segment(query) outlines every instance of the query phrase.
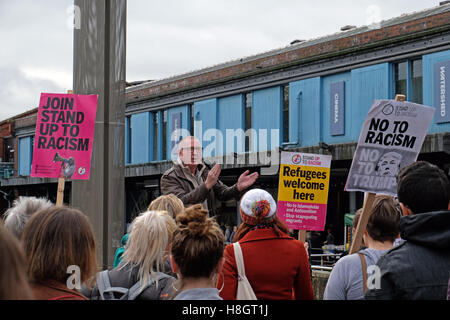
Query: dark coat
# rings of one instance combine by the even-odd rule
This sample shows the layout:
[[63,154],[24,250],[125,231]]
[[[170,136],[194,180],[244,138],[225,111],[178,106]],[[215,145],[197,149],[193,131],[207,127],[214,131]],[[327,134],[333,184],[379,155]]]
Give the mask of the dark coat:
[[234,198],[239,201],[241,194],[237,189],[237,183],[230,187],[229,187],[222,183],[219,179],[209,192],[204,182],[206,180],[209,170],[204,164],[198,166],[199,174],[202,179],[195,185],[193,176],[189,177],[183,170],[183,168],[179,163],[174,163],[173,167],[166,171],[161,178],[161,193],[164,195],[173,194],[184,202],[185,207],[195,204],[202,204],[206,199],[210,216],[214,216],[217,215],[216,204],[216,199],[224,201]]
[[399,224],[401,238],[407,241],[390,250],[380,258],[377,264],[380,268],[381,276],[380,288],[368,290],[366,294],[366,299],[406,299],[410,300],[423,299],[430,299],[435,300],[446,299],[450,267],[450,211],[438,211],[401,217]]
[[[135,266],[127,265],[123,268],[124,262],[121,262],[117,267],[109,271],[109,274],[111,287],[131,288],[139,280],[138,275],[139,267]],[[173,277],[161,279],[158,283],[158,298],[156,298],[150,293],[154,291],[150,288],[145,289],[144,291],[137,296],[136,300],[164,300],[172,298],[175,293],[173,283],[177,280]],[[92,289],[84,287],[81,291],[89,300],[100,300],[100,294],[98,289],[95,285]]]

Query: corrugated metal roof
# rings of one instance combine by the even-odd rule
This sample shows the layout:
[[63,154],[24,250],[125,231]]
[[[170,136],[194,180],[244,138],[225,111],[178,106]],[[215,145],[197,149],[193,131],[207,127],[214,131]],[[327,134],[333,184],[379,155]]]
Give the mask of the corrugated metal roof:
[[241,58],[218,64],[208,67],[188,72],[162,79],[144,83],[134,86],[128,87],[125,91],[130,92],[167,83],[178,80],[203,74],[252,61],[263,58],[285,53],[314,45],[360,34],[376,29],[384,28],[420,19],[450,11],[450,4],[446,4],[420,11],[409,13],[373,24],[359,27],[346,31],[337,32],[333,34],[315,38],[291,45],[261,53]]

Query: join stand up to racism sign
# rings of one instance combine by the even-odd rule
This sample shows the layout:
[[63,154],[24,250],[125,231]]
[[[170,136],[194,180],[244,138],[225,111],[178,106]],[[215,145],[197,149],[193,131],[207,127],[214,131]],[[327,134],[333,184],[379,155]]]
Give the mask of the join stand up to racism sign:
[[56,94],[42,93],[40,98],[35,135],[31,176],[36,177],[54,178],[79,179],[88,180],[90,175],[90,168],[94,134],[95,120],[97,105],[97,95]]
[[308,154],[304,153],[282,152],[281,159],[278,194],[277,215],[286,223],[289,228],[296,230],[324,230],[326,215],[330,173],[331,156],[327,155]]

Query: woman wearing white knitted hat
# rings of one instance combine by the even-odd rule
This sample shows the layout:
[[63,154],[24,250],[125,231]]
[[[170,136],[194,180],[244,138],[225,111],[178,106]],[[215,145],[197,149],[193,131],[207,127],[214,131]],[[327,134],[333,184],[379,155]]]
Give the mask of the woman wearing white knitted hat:
[[[302,242],[288,236],[288,228],[276,215],[276,203],[271,195],[267,191],[260,189],[252,189],[243,196],[240,202],[240,213],[242,220],[233,240],[239,242],[242,253],[246,277],[249,281],[254,293],[259,300],[314,299],[307,254]],[[222,289],[220,294],[223,299],[228,300],[236,299],[239,278],[234,248],[232,244],[226,247],[224,252],[225,262],[222,272],[219,276],[217,287]]]

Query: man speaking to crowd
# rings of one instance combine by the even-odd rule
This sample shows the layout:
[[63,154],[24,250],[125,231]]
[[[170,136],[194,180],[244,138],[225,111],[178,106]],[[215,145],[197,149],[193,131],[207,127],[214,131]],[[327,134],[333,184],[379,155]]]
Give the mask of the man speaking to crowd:
[[192,136],[188,136],[179,143],[178,150],[178,158],[174,162],[173,167],[166,171],[161,178],[161,191],[163,195],[173,194],[183,201],[185,206],[199,203],[209,210],[210,217],[216,215],[216,200],[225,201],[234,198],[239,201],[241,193],[254,184],[258,176],[257,172],[250,174],[248,170],[241,174],[236,184],[230,187],[227,186],[219,180],[221,169],[220,164],[216,164],[210,171],[202,161],[202,147],[199,140]]

